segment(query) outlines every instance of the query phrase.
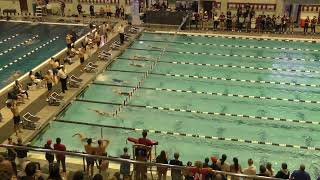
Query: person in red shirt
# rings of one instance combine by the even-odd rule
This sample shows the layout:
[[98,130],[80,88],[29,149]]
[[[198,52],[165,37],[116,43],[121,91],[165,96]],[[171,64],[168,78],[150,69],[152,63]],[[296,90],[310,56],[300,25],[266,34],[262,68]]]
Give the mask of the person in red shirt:
[[[60,153],[57,153],[56,156],[56,158],[58,166],[60,166],[60,162],[62,165],[63,171],[65,174],[66,170],[65,159],[65,155]],[[59,138],[56,138],[56,144],[54,144],[54,150],[61,151],[66,151],[66,149],[65,145],[61,144],[61,138],[57,137]]]
[[194,176],[194,180],[205,180],[207,175],[212,174],[213,172],[211,168],[203,168],[203,165],[201,161],[196,161],[194,167],[188,167],[189,172],[191,172]]
[[308,31],[310,20],[308,15],[306,19],[305,18],[304,27],[304,33],[305,35]]

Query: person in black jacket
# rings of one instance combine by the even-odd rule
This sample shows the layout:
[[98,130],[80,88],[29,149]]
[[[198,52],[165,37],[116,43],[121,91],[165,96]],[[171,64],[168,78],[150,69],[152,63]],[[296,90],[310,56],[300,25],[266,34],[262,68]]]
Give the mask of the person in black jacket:
[[[15,149],[17,159],[18,163],[17,166],[21,169],[22,169],[24,164],[27,157],[28,150],[27,152],[27,150],[16,148],[18,149]],[[17,145],[15,146],[25,146],[22,143],[22,139],[19,137],[17,140]]]
[[[45,157],[49,164],[49,173],[52,169],[54,160],[54,155],[51,153],[47,153],[46,152]],[[52,141],[50,138],[48,141],[47,139],[47,143],[44,145],[44,149],[46,149],[53,150],[52,146],[51,148]]]
[[290,171],[287,169],[287,165],[286,163],[282,163],[281,169],[279,170],[275,176],[275,178],[285,179],[289,179],[290,175]]

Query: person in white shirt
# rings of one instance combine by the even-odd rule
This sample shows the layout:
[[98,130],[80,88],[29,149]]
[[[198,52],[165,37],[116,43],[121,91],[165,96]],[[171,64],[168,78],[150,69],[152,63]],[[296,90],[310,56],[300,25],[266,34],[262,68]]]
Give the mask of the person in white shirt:
[[67,89],[68,91],[67,86],[67,79],[68,77],[64,66],[62,65],[59,70],[57,75],[60,79],[62,91],[64,94]]
[[216,164],[217,164],[217,165],[221,170],[222,171],[230,172],[230,165],[227,161],[226,163],[227,156],[224,154],[223,154],[221,159],[218,160]]
[[120,24],[118,31],[120,36],[120,43],[123,44],[124,42],[124,28],[123,24]]
[[243,174],[250,175],[256,175],[257,173],[256,172],[256,168],[253,164],[253,160],[251,159],[252,158],[248,159],[248,167],[243,170]]

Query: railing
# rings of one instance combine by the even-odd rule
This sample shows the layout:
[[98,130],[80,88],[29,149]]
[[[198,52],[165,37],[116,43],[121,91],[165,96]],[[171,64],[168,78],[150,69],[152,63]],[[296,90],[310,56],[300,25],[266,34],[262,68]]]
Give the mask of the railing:
[[[41,148],[37,147],[27,146],[19,146],[4,144],[0,144],[0,148],[11,149],[19,149],[31,151],[36,152],[49,153],[53,153],[51,154],[57,153],[66,155],[70,156],[86,158],[92,158],[102,160],[107,160],[111,162],[120,163],[129,163],[135,165],[139,164],[140,165],[144,165],[150,167],[165,167],[169,169],[173,169],[177,170],[188,171],[188,167],[184,166],[179,166],[150,162],[140,161],[128,159],[124,159],[116,157],[111,157],[92,155],[79,152],[69,151],[61,151],[46,149]],[[228,172],[212,170],[216,174],[220,174],[225,176],[229,176],[235,178],[235,177],[240,178],[247,179],[272,180],[280,180],[282,179],[276,178],[259,176],[251,175],[240,174]]]

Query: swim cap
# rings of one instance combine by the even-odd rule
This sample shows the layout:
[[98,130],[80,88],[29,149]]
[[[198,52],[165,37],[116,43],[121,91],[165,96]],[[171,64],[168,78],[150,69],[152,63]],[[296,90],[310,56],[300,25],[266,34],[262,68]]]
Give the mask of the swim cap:
[[217,158],[215,156],[211,156],[211,161],[215,163],[217,162]]
[[48,145],[51,145],[52,144],[52,140],[50,139],[48,139],[47,142]]

